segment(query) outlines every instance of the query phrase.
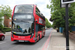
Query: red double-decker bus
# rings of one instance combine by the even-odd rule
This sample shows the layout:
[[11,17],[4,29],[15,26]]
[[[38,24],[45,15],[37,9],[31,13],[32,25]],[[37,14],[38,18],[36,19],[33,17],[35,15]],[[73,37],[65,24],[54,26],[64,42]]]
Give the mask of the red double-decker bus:
[[11,41],[15,41],[20,42],[18,41],[30,42],[34,43],[38,41],[43,37],[45,36],[45,18],[38,8],[37,7],[36,5],[30,4],[31,5],[27,4],[23,4],[25,5],[16,5],[13,10],[12,17],[12,29],[11,33],[12,31],[11,36]]

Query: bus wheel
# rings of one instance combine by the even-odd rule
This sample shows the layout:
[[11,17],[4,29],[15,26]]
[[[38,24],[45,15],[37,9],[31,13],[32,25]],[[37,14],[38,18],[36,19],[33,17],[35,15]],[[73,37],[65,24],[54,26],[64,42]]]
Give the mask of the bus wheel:
[[37,41],[37,37],[35,40],[35,44]]
[[40,41],[40,34],[38,38],[39,38]]
[[38,36],[38,42],[40,40],[40,36]]
[[43,35],[44,38],[45,34],[45,32]]

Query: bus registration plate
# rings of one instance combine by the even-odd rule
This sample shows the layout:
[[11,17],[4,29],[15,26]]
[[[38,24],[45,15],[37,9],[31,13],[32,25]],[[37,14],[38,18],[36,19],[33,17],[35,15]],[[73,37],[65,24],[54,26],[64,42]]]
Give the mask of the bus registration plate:
[[19,40],[19,42],[24,42],[24,40]]

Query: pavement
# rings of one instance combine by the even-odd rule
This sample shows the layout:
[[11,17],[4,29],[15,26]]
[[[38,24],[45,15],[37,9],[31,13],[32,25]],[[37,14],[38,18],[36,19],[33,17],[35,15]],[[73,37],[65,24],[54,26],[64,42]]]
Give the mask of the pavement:
[[[49,49],[50,50],[66,50],[66,39],[63,35],[62,33],[58,32],[57,31],[53,29],[51,34],[50,41],[49,46],[50,44]],[[75,41],[74,41],[71,39],[69,39],[69,43],[70,47],[69,46],[70,50],[75,50]]]
[[11,35],[11,32],[5,32],[5,36],[7,36]]

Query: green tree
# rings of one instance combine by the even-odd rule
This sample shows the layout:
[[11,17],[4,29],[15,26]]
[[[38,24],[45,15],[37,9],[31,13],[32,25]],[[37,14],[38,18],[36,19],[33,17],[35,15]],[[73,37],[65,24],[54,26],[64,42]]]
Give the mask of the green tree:
[[51,23],[49,22],[47,18],[45,18],[46,22],[45,23],[47,28],[50,28],[51,27]]
[[7,16],[7,18],[10,18],[11,16],[12,11],[10,7],[11,6],[5,5],[7,6],[2,5],[0,6],[1,12],[3,15],[3,16]]
[[[63,19],[65,15],[65,8],[61,8],[60,5],[60,0],[51,0],[51,5],[49,5],[51,6],[47,5],[47,8],[51,9],[51,15],[52,13],[51,18],[53,21],[53,26],[56,27],[65,27],[65,20]],[[75,3],[72,3],[70,8],[69,9],[69,26],[74,26],[75,24]]]
[[11,16],[11,13],[12,11],[10,7],[11,6],[5,5],[7,6],[1,5],[0,8],[0,31],[3,31],[4,26],[3,28],[2,23],[2,19],[3,21],[2,17],[5,16],[8,18],[12,17]]
[[0,11],[0,32],[3,28],[2,23],[2,17],[3,15]]
[[2,23],[2,17],[3,15],[0,11],[0,26]]

